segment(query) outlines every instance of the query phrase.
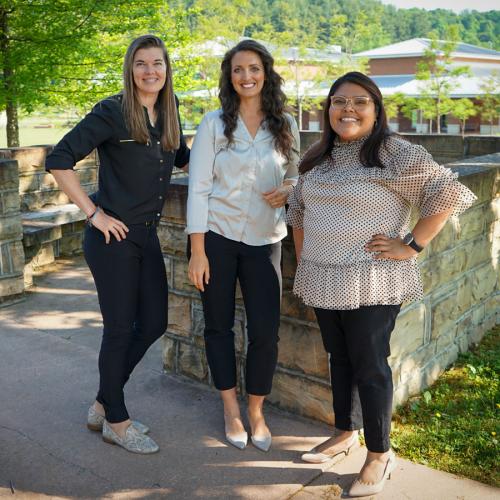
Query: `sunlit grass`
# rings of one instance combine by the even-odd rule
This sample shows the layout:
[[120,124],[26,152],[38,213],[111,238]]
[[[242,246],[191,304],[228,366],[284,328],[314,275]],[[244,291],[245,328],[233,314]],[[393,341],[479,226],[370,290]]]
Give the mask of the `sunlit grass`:
[[392,443],[400,456],[437,469],[453,473],[496,486],[500,486],[499,448],[500,428],[500,327],[496,327],[486,335],[476,348],[460,356],[452,368],[446,371],[432,387],[400,408],[394,416]]

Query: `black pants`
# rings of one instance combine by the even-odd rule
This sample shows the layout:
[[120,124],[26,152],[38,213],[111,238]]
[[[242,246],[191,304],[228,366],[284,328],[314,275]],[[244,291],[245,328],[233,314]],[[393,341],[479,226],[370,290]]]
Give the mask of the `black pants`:
[[266,395],[271,392],[272,380],[276,366],[278,350],[277,346],[280,315],[281,285],[280,261],[281,257],[281,242],[269,245],[253,246],[231,240],[211,231],[205,234],[205,250],[210,266],[210,281],[201,295],[203,304],[205,320],[205,341],[207,358],[216,389],[225,390],[236,387],[236,361],[234,341],[235,295],[237,277],[240,283],[246,312],[248,341],[246,360],[246,393],[254,395]]
[[84,254],[95,281],[104,327],[99,359],[100,386],[96,400],[104,406],[107,420],[112,423],[120,422],[129,418],[124,399],[123,388],[133,370],[149,348],[166,330],[167,322],[168,287],[164,263],[155,227],[143,225],[130,225],[126,239],[119,243],[113,236],[109,244],[105,243],[104,235],[97,229],[92,227],[86,229],[84,240]]
[[335,310],[315,309],[325,348],[330,355],[331,382],[333,395],[333,407],[335,415],[335,427],[341,430],[356,430],[364,428],[365,439],[368,450],[381,453],[389,450],[393,392],[392,373],[386,358],[390,355],[390,337],[393,330],[396,318],[400,310],[401,305],[378,305],[362,307],[354,310]]

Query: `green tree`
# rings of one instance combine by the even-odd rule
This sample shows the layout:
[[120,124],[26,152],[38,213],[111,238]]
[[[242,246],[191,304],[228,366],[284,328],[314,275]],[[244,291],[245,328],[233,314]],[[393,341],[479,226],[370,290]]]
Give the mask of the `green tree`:
[[[18,119],[18,110],[30,111],[45,106],[86,106],[105,95],[119,90],[121,86],[121,64],[125,48],[134,36],[152,31],[167,38],[167,45],[173,50],[186,41],[176,23],[182,16],[170,10],[163,0],[139,0],[132,2],[124,0],[102,0],[90,2],[86,0],[41,0],[37,2],[30,0],[0,0],[0,70],[2,77],[0,92],[0,109],[5,110],[7,117],[7,143],[9,147],[19,146]],[[187,78],[187,68],[181,65],[179,76],[180,81]]]
[[461,121],[461,128],[462,138],[465,134],[465,126],[466,120],[470,117],[475,116],[478,112],[478,110],[470,99],[465,98],[461,99],[453,100],[451,114],[457,118]]
[[500,117],[500,72],[496,72],[484,79],[480,87],[481,91],[481,104],[480,108],[481,112],[481,117],[487,120],[490,125],[490,134],[493,134],[493,123],[496,119],[498,121]]
[[434,110],[433,117],[436,122],[436,131],[439,135],[441,132],[440,120],[441,116],[450,113],[452,106],[450,95],[451,91],[457,87],[458,83],[457,78],[463,75],[470,74],[470,69],[466,66],[452,66],[453,59],[452,54],[456,46],[458,34],[458,26],[451,26],[447,33],[449,41],[444,41],[438,40],[436,32],[430,33],[430,43],[429,48],[424,51],[424,54],[417,66],[416,78],[424,83],[424,87],[421,93],[423,99],[428,100],[434,100]]

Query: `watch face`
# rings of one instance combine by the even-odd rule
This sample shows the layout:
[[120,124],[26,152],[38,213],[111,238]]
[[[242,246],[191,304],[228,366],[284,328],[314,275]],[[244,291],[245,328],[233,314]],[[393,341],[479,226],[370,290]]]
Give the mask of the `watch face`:
[[412,233],[408,233],[408,234],[404,236],[403,241],[403,242],[405,245],[409,245],[413,240],[414,239]]

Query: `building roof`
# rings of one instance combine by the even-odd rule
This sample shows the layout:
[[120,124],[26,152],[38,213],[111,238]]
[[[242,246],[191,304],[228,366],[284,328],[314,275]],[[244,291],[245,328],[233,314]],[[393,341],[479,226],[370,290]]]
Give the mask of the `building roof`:
[[[427,38],[416,38],[365,51],[355,54],[354,57],[360,57],[372,59],[382,59],[408,57],[419,57],[423,55],[425,51],[430,48],[431,40]],[[458,42],[452,54],[452,57],[463,57],[500,60],[500,52],[494,50],[465,43]]]

